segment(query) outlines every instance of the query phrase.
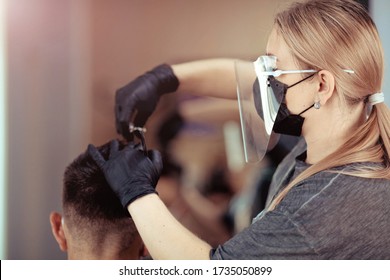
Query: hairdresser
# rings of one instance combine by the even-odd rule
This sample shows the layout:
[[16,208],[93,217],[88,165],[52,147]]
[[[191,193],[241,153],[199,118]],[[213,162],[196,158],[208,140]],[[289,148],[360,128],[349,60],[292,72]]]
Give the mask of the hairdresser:
[[132,217],[153,259],[390,259],[390,139],[390,112],[384,101],[385,95],[382,91],[384,55],[376,27],[366,10],[353,0],[314,0],[295,4],[277,15],[267,43],[267,52],[254,62],[235,61],[228,59],[205,60],[175,65],[161,65],[139,77],[118,91],[116,97],[116,126],[119,132],[129,139],[129,123],[131,119],[135,127],[142,127],[155,108],[160,97],[169,92],[182,92],[228,98],[239,98],[241,121],[245,126],[244,139],[253,140],[247,143],[245,152],[247,161],[259,161],[274,143],[278,134],[302,136],[304,141],[299,143],[281,163],[274,175],[265,210],[258,215],[250,226],[225,243],[213,248],[186,229],[169,212],[154,189],[159,177],[161,159],[157,151],[149,151],[148,155],[131,147],[112,151],[107,162],[93,146],[89,145],[89,151],[104,172],[110,185]]

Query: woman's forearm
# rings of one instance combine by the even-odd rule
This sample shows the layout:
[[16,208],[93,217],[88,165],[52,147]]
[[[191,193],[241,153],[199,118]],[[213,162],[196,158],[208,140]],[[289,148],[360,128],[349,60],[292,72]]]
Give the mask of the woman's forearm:
[[200,96],[207,96],[232,99],[236,99],[236,82],[234,65],[235,59],[222,58],[220,59],[212,59],[202,60],[173,65],[171,66],[180,83],[178,91]]
[[133,219],[140,234],[153,259],[209,259],[209,254],[211,246],[193,234],[176,220],[164,204],[156,194],[152,194],[139,198],[128,206],[128,210]]

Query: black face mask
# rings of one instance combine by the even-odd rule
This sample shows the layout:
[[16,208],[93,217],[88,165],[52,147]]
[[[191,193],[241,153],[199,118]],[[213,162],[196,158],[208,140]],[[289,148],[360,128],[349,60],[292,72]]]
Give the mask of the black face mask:
[[[273,130],[276,133],[290,135],[295,136],[299,136],[301,135],[304,118],[300,115],[313,107],[314,104],[300,113],[296,115],[290,113],[285,102],[282,102],[280,106],[274,123]],[[292,87],[296,85],[313,76],[313,74],[297,82],[290,86],[287,85],[279,81],[273,77],[270,77],[268,80],[269,84],[272,88],[277,99],[285,100],[285,96],[287,92],[287,89]]]

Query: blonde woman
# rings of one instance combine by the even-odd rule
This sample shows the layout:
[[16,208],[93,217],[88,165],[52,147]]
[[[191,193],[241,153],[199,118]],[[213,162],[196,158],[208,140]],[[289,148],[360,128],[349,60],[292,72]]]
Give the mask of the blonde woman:
[[[113,152],[109,160],[104,160],[91,144],[89,150],[104,172],[108,181],[132,216],[145,243],[154,259],[390,259],[390,253],[390,160],[390,113],[381,90],[383,75],[383,51],[375,25],[365,10],[353,0],[315,0],[296,4],[276,16],[274,27],[269,37],[266,56],[261,56],[255,66],[260,93],[272,92],[279,103],[276,119],[271,124],[274,132],[303,136],[304,140],[283,161],[274,175],[266,208],[253,222],[251,226],[216,248],[212,248],[187,230],[173,218],[159,198],[154,189],[158,179],[161,162],[158,152],[150,150],[148,158],[140,151],[129,147],[119,151],[116,142],[112,142]],[[145,74],[118,91],[116,113],[118,131],[129,138],[128,123],[135,110],[140,111],[135,118],[135,126],[142,126],[152,112],[161,94],[174,91],[190,92],[200,95],[214,92],[215,96],[233,98],[236,94],[234,60],[216,59],[170,66],[162,65]],[[259,117],[265,117],[267,108],[254,97],[255,106]]]

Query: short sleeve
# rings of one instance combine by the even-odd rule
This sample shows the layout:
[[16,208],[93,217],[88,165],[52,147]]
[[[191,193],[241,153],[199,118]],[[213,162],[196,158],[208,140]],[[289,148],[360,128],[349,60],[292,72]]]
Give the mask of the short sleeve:
[[235,236],[224,244],[219,246],[214,250],[212,250],[210,255],[211,259],[225,260],[252,259],[292,259],[296,260],[303,259],[315,259],[319,258],[313,248],[305,238],[305,235],[289,217],[282,213],[275,211],[270,211],[265,214],[250,226]]

